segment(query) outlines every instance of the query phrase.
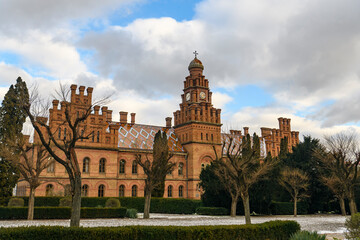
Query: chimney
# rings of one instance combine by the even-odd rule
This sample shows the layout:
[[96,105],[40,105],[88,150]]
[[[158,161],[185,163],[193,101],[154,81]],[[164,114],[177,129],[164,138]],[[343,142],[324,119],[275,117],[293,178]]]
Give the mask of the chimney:
[[171,128],[172,126],[172,118],[171,117],[167,117],[165,118],[166,122],[166,128]]
[[242,128],[244,129],[244,134],[245,136],[249,134],[248,133],[249,128],[247,127]]
[[58,109],[59,100],[54,100],[52,101],[53,105],[53,109]]
[[95,107],[94,105],[94,111],[95,115],[99,115],[100,106],[96,105]]
[[111,122],[112,120],[112,110],[107,110],[106,120],[107,122]]
[[135,123],[135,117],[136,113],[132,113],[130,114],[131,116],[131,124],[134,125]]
[[80,86],[79,88],[80,96],[83,96],[84,94],[85,86]]
[[127,124],[127,116],[128,112],[121,111],[119,112],[120,114],[120,124]]

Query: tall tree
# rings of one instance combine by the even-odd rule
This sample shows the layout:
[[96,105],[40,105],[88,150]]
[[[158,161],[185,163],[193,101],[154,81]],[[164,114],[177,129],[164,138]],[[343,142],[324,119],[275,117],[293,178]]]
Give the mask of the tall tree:
[[319,151],[323,151],[321,147],[320,140],[309,136],[304,136],[303,140],[298,144],[292,148],[292,153],[287,154],[285,159],[282,160],[283,165],[282,167],[298,168],[307,173],[309,180],[310,184],[308,188],[308,192],[310,197],[305,199],[309,207],[309,213],[315,213],[319,211],[329,211],[328,206],[329,200],[334,199],[332,194],[322,180],[321,175],[328,175],[325,167],[323,163],[313,155],[314,152]]
[[70,89],[60,84],[60,90],[57,92],[61,100],[62,109],[63,113],[61,126],[68,130],[66,136],[62,138],[58,138],[58,128],[54,128],[48,124],[48,119],[43,116],[48,116],[50,104],[41,100],[39,96],[36,92],[32,93],[32,98],[29,105],[24,105],[24,108],[42,144],[52,157],[66,169],[70,181],[72,204],[70,226],[80,227],[81,193],[81,170],[78,161],[76,151],[76,143],[82,139],[87,139],[94,134],[86,128],[85,122],[92,112],[94,107],[105,103],[108,99],[108,96],[97,101],[88,101],[81,98],[80,97],[79,102],[72,102],[70,99]]
[[[29,96],[26,84],[20,77],[18,77],[15,85],[11,85],[8,91],[5,95],[0,110],[0,142],[2,147],[6,147],[8,139],[12,139],[16,141],[22,137],[21,130],[22,132],[23,125],[26,119],[26,114],[22,106],[22,102],[29,103]],[[8,197],[12,195],[12,191],[17,181],[19,176],[17,171],[15,167],[4,156],[0,156],[0,176],[1,174],[0,183],[0,197]]]
[[236,143],[235,138],[237,136],[227,135],[230,141],[224,141],[221,155],[219,156],[214,147],[216,158],[215,160],[216,168],[215,172],[222,184],[230,195],[232,200],[231,207],[231,216],[236,216],[236,207],[239,197],[241,197],[243,204],[246,224],[251,224],[250,213],[249,188],[255,183],[271,169],[275,165],[275,161],[271,160],[261,160],[257,155],[257,151],[251,143],[251,139],[249,135],[243,138],[241,142]]
[[298,216],[297,215],[297,201],[308,196],[307,192],[306,192],[309,185],[309,179],[308,177],[302,170],[294,168],[286,168],[281,171],[281,172],[279,180],[280,185],[281,185],[289,192],[293,199],[294,203],[294,217]]
[[159,130],[156,134],[154,139],[153,150],[153,158],[151,162],[146,154],[144,159],[142,154],[137,154],[135,160],[143,169],[146,176],[145,183],[145,197],[144,214],[144,218],[150,218],[150,212],[151,194],[155,187],[161,184],[166,175],[172,171],[176,163],[170,161],[173,155],[169,152],[168,141],[166,133]]
[[35,193],[37,187],[41,185],[40,174],[49,166],[49,155],[43,145],[38,143],[30,144],[28,141],[28,137],[25,136],[19,139],[7,139],[5,147],[4,145],[0,146],[0,154],[10,161],[14,167],[18,170],[25,181],[29,184],[30,190],[28,205],[28,220],[33,220],[34,215],[34,211]]
[[355,200],[355,188],[360,184],[359,167],[360,161],[360,157],[359,142],[356,135],[352,133],[341,132],[337,134],[330,136],[325,137],[325,154],[323,151],[314,153],[315,155],[324,165],[328,171],[328,177],[335,178],[338,185],[339,184],[345,191],[346,196],[349,200],[349,204],[351,215],[357,213],[357,208]]

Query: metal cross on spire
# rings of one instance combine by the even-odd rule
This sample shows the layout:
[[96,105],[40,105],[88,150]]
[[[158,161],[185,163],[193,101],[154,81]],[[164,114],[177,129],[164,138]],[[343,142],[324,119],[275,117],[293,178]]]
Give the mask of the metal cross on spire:
[[192,53],[196,56],[194,57],[197,58],[198,52],[196,50]]

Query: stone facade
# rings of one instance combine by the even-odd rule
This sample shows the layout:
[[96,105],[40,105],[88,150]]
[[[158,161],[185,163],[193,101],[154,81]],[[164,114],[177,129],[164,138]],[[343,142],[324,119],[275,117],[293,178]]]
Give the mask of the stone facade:
[[[172,160],[177,163],[173,172],[166,177],[164,197],[200,199],[199,178],[201,170],[215,158],[214,148],[220,154],[222,144],[226,139],[226,134],[221,134],[221,110],[213,107],[212,102],[212,93],[209,88],[209,82],[203,74],[204,67],[200,60],[195,57],[189,65],[189,76],[185,78],[183,93],[181,97],[180,109],[174,112],[174,127],[170,117],[165,119],[165,126],[156,126],[137,124],[135,120],[136,114],[131,112],[129,121],[127,112],[119,112],[119,121],[113,121],[112,111],[105,107],[93,106],[93,112],[79,128],[84,136],[90,135],[89,139],[77,141],[77,156],[82,172],[83,195],[91,197],[104,196],[109,197],[128,196],[144,197],[144,185],[145,175],[141,167],[135,164],[135,155],[140,153],[146,154],[151,161],[153,141],[155,134],[159,130],[167,132],[170,150],[174,153]],[[264,157],[269,150],[273,156],[278,155],[281,138],[288,137],[289,143],[289,149],[299,142],[298,132],[292,132],[290,126],[290,119],[279,118],[280,129],[261,128],[262,157]],[[36,191],[36,196],[55,195],[63,195],[67,190],[69,182],[64,167],[50,158],[51,163],[41,176],[44,182]],[[92,105],[92,96],[93,88],[81,86],[71,85],[70,108],[71,116],[81,117],[85,110]],[[53,100],[53,105],[49,112],[49,119],[44,118],[43,121],[48,121],[51,130],[59,140],[67,137],[70,132],[68,128],[64,123],[66,103]],[[23,180],[18,185],[18,195],[26,194],[26,184]],[[238,130],[231,130],[230,134],[238,136],[238,142],[241,141],[242,132]],[[244,127],[244,135],[248,134],[248,128]],[[34,142],[40,141],[35,133]]]

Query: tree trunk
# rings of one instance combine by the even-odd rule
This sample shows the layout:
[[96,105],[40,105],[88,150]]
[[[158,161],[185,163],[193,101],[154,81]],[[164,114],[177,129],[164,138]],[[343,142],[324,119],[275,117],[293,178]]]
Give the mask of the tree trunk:
[[144,217],[142,218],[147,219],[150,217],[150,211],[151,195],[151,191],[147,190],[145,192],[145,197],[144,212]]
[[294,200],[294,217],[297,217],[297,197],[295,197]]
[[244,197],[242,197],[244,207],[245,219],[245,223],[247,224],[251,224],[250,213],[250,208],[249,197],[247,193]]
[[35,191],[36,189],[32,187],[30,187],[30,192],[28,206],[28,214],[27,219],[29,220],[33,220],[34,216],[34,205],[35,195]]
[[349,199],[349,204],[351,216],[352,215],[354,214],[357,213],[357,209],[355,199],[354,201],[354,197],[352,197]]
[[344,198],[339,198],[340,207],[342,216],[346,216],[346,214],[345,203]]
[[232,197],[231,207],[230,216],[232,217],[236,217],[236,210],[237,206],[238,198],[234,197]]
[[72,205],[71,214],[70,227],[78,227],[80,226],[80,222],[81,202],[81,175],[75,175],[75,178],[73,182],[70,182],[75,185],[71,188],[73,189],[72,194]]

